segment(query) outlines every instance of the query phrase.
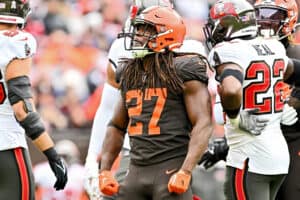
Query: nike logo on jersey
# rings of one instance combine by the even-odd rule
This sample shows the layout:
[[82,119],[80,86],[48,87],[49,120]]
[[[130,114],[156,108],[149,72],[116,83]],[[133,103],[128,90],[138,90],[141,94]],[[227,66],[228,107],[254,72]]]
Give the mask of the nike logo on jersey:
[[177,171],[177,168],[174,169],[168,170],[167,170],[164,172],[168,175],[171,174]]

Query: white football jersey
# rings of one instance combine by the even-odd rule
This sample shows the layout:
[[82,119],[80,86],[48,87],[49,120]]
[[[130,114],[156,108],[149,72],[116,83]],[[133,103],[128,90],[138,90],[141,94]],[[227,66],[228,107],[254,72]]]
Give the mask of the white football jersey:
[[269,39],[258,38],[250,40],[244,40],[236,39],[229,42],[224,42],[215,46],[209,54],[208,58],[211,65],[215,67],[223,63],[234,63],[240,66],[243,70],[244,75],[243,88],[243,93],[241,109],[254,108],[260,108],[259,114],[261,117],[270,120],[260,136],[254,136],[236,127],[231,125],[229,120],[226,120],[225,129],[225,134],[230,148],[227,160],[227,165],[242,169],[246,158],[249,158],[249,171],[261,174],[274,174],[287,173],[289,164],[289,154],[286,142],[282,134],[280,127],[280,122],[284,105],[282,97],[283,85],[283,75],[288,63],[288,59],[285,48],[281,43],[274,39]]
[[32,35],[28,33],[21,31],[9,31],[5,30],[0,32],[0,53],[1,57],[0,62],[0,133],[1,137],[0,144],[0,150],[11,149],[17,147],[23,147],[27,148],[26,140],[23,128],[19,124],[15,119],[13,110],[11,106],[7,97],[7,87],[5,81],[5,74],[6,68],[9,62],[16,58],[21,58],[19,59],[30,57],[36,52],[36,41]]

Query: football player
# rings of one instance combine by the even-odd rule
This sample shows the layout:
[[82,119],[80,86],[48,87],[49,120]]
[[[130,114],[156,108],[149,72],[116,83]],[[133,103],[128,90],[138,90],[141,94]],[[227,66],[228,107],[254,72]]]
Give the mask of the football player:
[[[112,115],[114,106],[117,100],[120,95],[118,90],[119,86],[115,79],[115,75],[118,64],[123,58],[132,58],[132,52],[124,47],[125,38],[124,33],[129,31],[130,23],[130,19],[129,17],[125,23],[124,30],[112,44],[108,53],[109,63],[107,67],[107,80],[104,86],[100,105],[99,106],[94,121],[89,146],[88,153],[85,165],[86,170],[85,187],[91,198],[97,199],[100,196],[98,184],[98,162],[97,158],[101,151],[107,124]],[[130,147],[129,142],[128,135],[126,135],[121,155],[120,166],[116,174],[116,177],[119,183],[121,183],[127,172],[130,159],[129,154]],[[131,12],[136,12],[135,9],[139,12],[150,6],[156,5],[164,7],[174,7],[172,1],[166,0],[135,0],[132,5]],[[200,42],[193,40],[185,40],[183,45],[175,51],[182,52],[186,52],[199,54],[205,56],[206,54],[204,46]],[[104,197],[103,198],[111,199],[114,197]]]
[[[272,37],[257,37],[257,31],[255,12],[253,7],[247,1],[227,0],[216,2],[210,11],[210,18],[206,28],[206,33],[209,42],[213,48],[209,54],[209,60],[211,65],[215,67],[217,74],[217,79],[220,81],[219,92],[223,109],[226,115],[225,133],[229,147],[227,158],[225,190],[225,194],[228,199],[238,199],[242,198],[259,200],[274,199],[279,187],[288,171],[289,159],[288,149],[280,128],[280,124],[284,102],[281,97],[281,93],[284,89],[284,85],[283,80],[289,83],[293,83],[298,84],[294,77],[297,73],[299,65],[297,62],[290,62],[286,55],[284,46],[276,39]],[[251,127],[257,127],[256,120],[266,118],[265,124],[262,124],[264,128],[260,131],[245,131],[245,127],[239,125],[239,121],[248,120],[244,124]],[[239,110],[251,110],[250,115],[245,117]],[[272,34],[269,31],[262,34]],[[250,116],[255,116],[254,121]]]
[[[260,0],[256,1],[251,1],[251,4],[255,5],[259,34],[266,38],[270,38],[270,37],[278,39],[287,49],[287,55],[292,58],[296,58],[295,53],[299,49],[298,45],[295,45],[296,37],[291,37],[297,33],[292,34],[292,32],[296,23],[298,15],[298,9],[295,0],[287,1],[278,0],[274,1],[264,0]],[[207,169],[214,165],[214,164],[220,160],[225,160],[228,152],[228,146],[225,138],[217,138],[215,142],[211,146],[210,150],[204,155],[200,163],[204,163],[204,167]],[[297,113],[288,104],[284,104],[283,116],[281,120],[281,124],[285,126],[293,125],[297,120]],[[215,106],[214,115],[218,124],[224,124],[224,120],[222,116],[223,109],[220,104],[220,100],[217,95],[217,100]],[[251,129],[260,132],[264,126],[257,127],[253,122]],[[290,86],[286,86],[287,92]],[[287,135],[287,133],[283,132]]]
[[[299,54],[299,44],[297,44],[297,29],[296,25],[298,17],[298,7],[295,0],[286,1],[280,0],[271,1],[263,0],[257,0],[255,4],[257,19],[259,26],[259,30],[261,30],[261,35],[266,34],[276,37],[283,43],[287,50],[287,55],[295,62],[300,62],[294,59],[300,59]],[[300,194],[298,184],[298,169],[300,165],[298,157],[300,137],[299,114],[299,106],[297,106],[300,98],[299,93],[297,88],[288,91],[290,95],[285,98],[288,104],[296,108],[297,113],[293,108],[289,107],[289,113],[283,117],[281,128],[287,142],[290,154],[290,164],[288,174],[280,188],[278,193],[276,199],[281,200],[296,200]]]
[[[297,37],[299,34],[299,25],[296,25],[298,14],[298,10],[296,2],[294,0],[288,1],[284,1],[278,0],[274,1],[262,0],[258,0],[255,4],[258,25],[259,25],[260,34],[266,37],[275,37],[286,47],[288,56],[293,59],[300,59],[299,54],[299,38]],[[288,104],[284,105],[283,115],[281,121],[281,125],[282,131],[288,143],[291,160],[288,174],[280,188],[277,197],[279,199],[297,199],[299,195],[298,194],[299,189],[297,187],[297,170],[299,165],[297,157],[298,158],[299,128],[299,100],[300,98],[298,90],[294,88],[292,92],[288,89],[290,96],[286,99]],[[228,146],[224,138],[218,138],[214,143],[209,151],[202,158],[201,163],[204,163],[205,168],[208,168],[212,166],[220,160],[225,160],[228,152]],[[297,112],[291,107],[292,106],[296,108]],[[292,61],[297,63],[297,60]]]
[[35,187],[32,172],[32,168],[29,156],[26,140],[26,136],[30,138],[35,146],[47,157],[51,168],[56,177],[56,181],[53,183],[55,190],[60,190],[64,188],[67,181],[67,172],[66,167],[54,148],[53,142],[46,130],[41,118],[37,112],[32,99],[31,87],[29,75],[32,61],[32,57],[36,51],[36,41],[32,35],[22,30],[30,11],[30,6],[28,1],[20,0],[0,0],[0,41],[1,45],[0,80],[0,157],[1,167],[0,174],[1,180],[0,195],[0,199],[16,199],[33,200]]
[[[132,26],[127,36],[131,36],[131,40],[127,43],[130,49],[136,53],[134,59],[126,59],[122,65],[120,74],[121,95],[113,116],[109,123],[102,151],[100,180],[100,188],[103,193],[110,195],[118,193],[117,199],[192,199],[192,193],[190,188],[191,172],[205,149],[213,129],[211,115],[210,97],[207,87],[206,62],[199,55],[187,55],[174,53],[173,49],[180,47],[183,42],[185,34],[185,26],[182,19],[172,8],[153,6],[144,10],[132,20]],[[112,175],[110,169],[122,146],[127,129],[130,137],[131,151],[131,159],[128,173],[120,187]]]

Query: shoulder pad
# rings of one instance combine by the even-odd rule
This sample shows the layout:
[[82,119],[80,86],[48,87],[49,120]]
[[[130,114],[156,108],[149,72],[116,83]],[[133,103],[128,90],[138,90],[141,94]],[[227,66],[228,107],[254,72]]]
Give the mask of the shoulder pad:
[[181,57],[176,57],[175,64],[176,69],[179,76],[180,77],[182,78],[183,82],[194,80],[198,80],[207,84],[208,82],[208,77],[206,72],[207,68],[207,63],[199,56],[179,56]]
[[206,57],[207,55],[204,45],[199,41],[195,40],[185,40],[184,39],[183,44],[177,51],[174,52],[179,53],[192,53],[199,54]]
[[208,56],[208,60],[211,66],[214,68],[222,64],[230,62],[233,63],[240,64],[241,59],[244,55],[243,56],[244,52],[239,50],[244,47],[241,48],[241,42],[240,44],[237,40],[236,42],[232,41],[234,42],[224,42],[220,43],[217,45],[210,51]]
[[118,83],[120,83],[123,72],[129,61],[129,59],[121,59],[119,63],[118,67],[115,72],[115,79],[116,83],[120,84]]
[[36,53],[37,45],[35,38],[29,33],[21,31],[9,31],[5,30],[0,32],[0,40],[5,40],[5,44],[0,47],[3,51],[7,53],[7,55],[10,59],[17,58],[27,58],[32,56]]
[[129,51],[125,50],[124,43],[124,38],[121,38],[114,40],[109,50],[108,55],[109,62],[114,66],[114,70],[116,70],[117,67],[119,62],[120,62],[120,59],[128,58],[132,58],[132,56],[131,51]]

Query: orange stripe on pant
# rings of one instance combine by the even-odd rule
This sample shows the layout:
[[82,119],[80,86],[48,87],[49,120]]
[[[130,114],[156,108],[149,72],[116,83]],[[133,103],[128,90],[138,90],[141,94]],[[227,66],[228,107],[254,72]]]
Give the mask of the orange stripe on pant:
[[19,170],[21,179],[22,197],[21,199],[24,200],[28,200],[29,198],[29,183],[27,170],[22,151],[21,147],[14,150],[14,151],[18,165]]

